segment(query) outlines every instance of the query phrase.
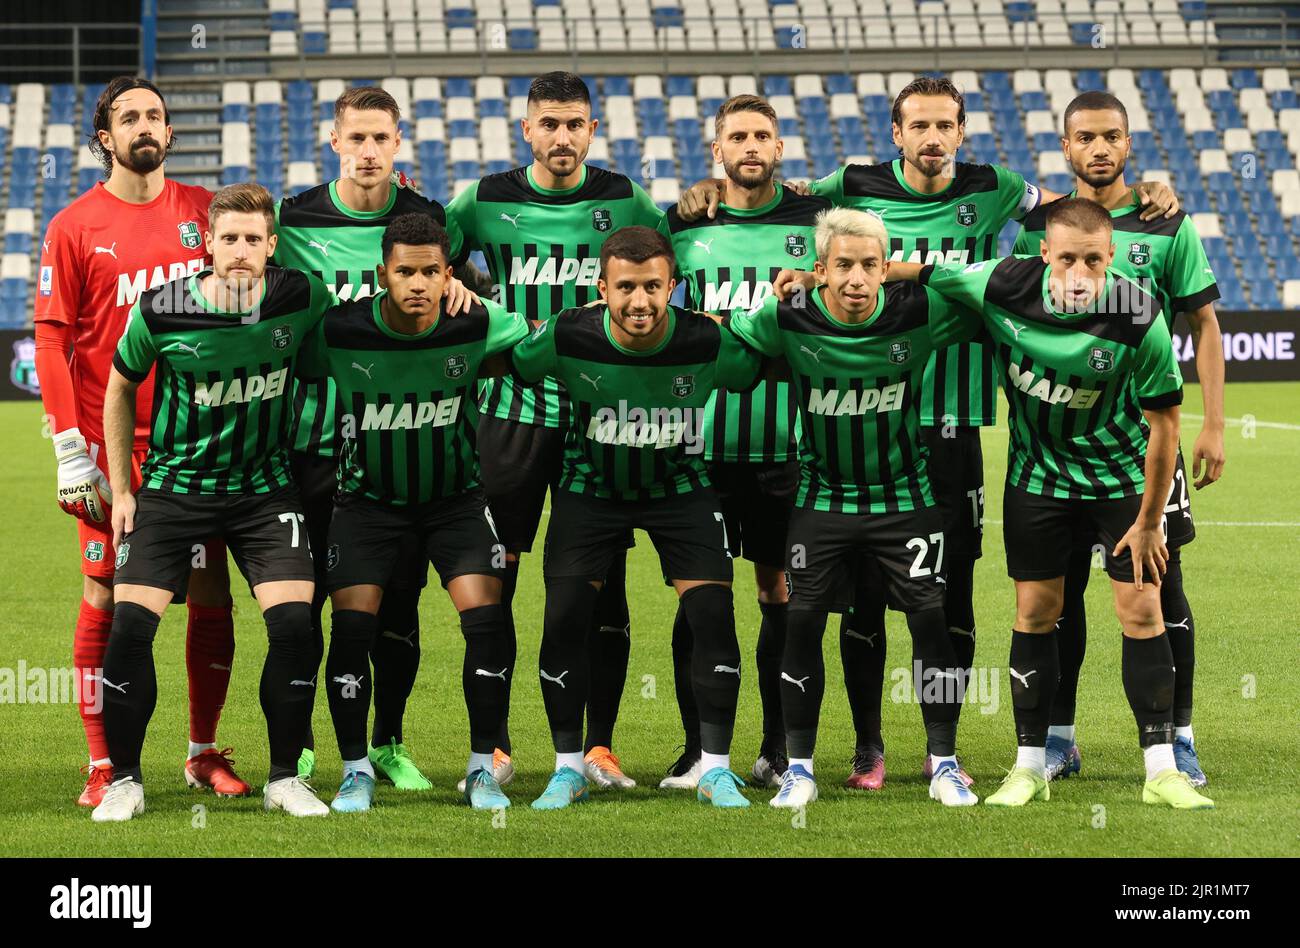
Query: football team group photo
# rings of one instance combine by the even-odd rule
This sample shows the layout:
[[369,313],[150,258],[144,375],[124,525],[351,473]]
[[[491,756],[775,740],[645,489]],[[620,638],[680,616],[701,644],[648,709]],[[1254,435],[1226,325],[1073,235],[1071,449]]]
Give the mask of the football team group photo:
[[[0,86],[0,161],[7,161],[4,323],[15,339],[10,400],[0,404],[10,463],[6,571],[12,625],[0,685],[0,740],[26,796],[1,817],[15,855],[858,855],[1247,856],[1296,854],[1294,644],[1300,394],[1291,348],[1300,298],[1300,107],[1287,63],[1238,64],[1223,10],[1168,2],[877,2],[617,4],[610,13],[574,3],[258,0],[208,14],[204,4],[143,3],[140,65],[95,78],[36,75]],[[1076,27],[1118,25],[1108,45]]]

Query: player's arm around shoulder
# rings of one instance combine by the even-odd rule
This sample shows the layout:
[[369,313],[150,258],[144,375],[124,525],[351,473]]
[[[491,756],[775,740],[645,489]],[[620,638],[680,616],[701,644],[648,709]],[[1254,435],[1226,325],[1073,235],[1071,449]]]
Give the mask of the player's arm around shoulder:
[[533,384],[550,375],[554,376],[559,368],[555,338],[560,320],[571,317],[571,311],[566,311],[536,324],[529,335],[522,338],[506,351],[511,374],[526,383]]
[[917,274],[917,279],[920,284],[942,295],[952,302],[982,314],[990,280],[994,272],[1005,258],[996,258],[969,264],[940,264],[923,266]]
[[959,302],[944,296],[929,286],[918,286],[917,291],[925,295],[927,310],[927,323],[931,339],[936,349],[974,340],[982,332],[982,317],[979,312]]
[[132,456],[135,421],[136,391],[159,357],[157,347],[137,301],[130,311],[125,329],[114,356],[105,391],[103,427],[111,493],[107,499],[112,505],[112,522],[115,548],[124,536],[132,530],[135,504],[131,490]]

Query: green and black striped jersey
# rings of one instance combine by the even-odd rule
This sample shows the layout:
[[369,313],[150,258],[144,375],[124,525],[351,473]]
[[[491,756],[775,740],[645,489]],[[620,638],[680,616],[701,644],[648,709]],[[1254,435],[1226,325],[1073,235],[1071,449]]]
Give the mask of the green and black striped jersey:
[[608,307],[599,302],[562,312],[548,320],[510,353],[514,373],[528,383],[549,376],[559,380],[568,390],[574,414],[574,427],[566,443],[561,488],[605,499],[644,500],[683,494],[708,484],[700,432],[709,395],[714,388],[744,389],[755,383],[762,358],[709,317],[670,305],[666,335],[655,349],[643,351],[626,349],[616,343],[610,333]]
[[[1111,211],[1115,254],[1111,265],[1113,269],[1136,282],[1158,299],[1170,332],[1177,313],[1193,311],[1220,298],[1218,287],[1198,233],[1190,216],[1180,210],[1172,218],[1143,221],[1140,216],[1144,208],[1136,202]],[[1012,253],[1039,256],[1045,233],[1046,213],[1051,204],[1039,206],[1025,217]]]
[[[584,165],[581,182],[570,189],[550,190],[535,184],[530,165],[485,177],[454,198],[446,211],[465,238],[463,258],[474,249],[484,253],[499,304],[534,321],[543,321],[566,309],[584,306],[598,296],[599,255],[605,239],[621,227],[637,224],[657,228],[663,215],[642,188],[623,175]],[[525,387],[515,378],[487,380],[479,406],[484,412],[498,418],[555,428],[567,425],[571,413],[564,393],[553,377]]]
[[934,505],[926,469],[927,453],[919,440],[921,385],[928,358],[935,349],[974,337],[979,332],[979,317],[937,293],[909,282],[896,282],[880,287],[874,312],[863,323],[846,323],[832,316],[823,299],[825,287],[817,287],[800,306],[770,298],[750,314],[733,313],[726,323],[743,341],[766,355],[786,357],[802,422],[801,480],[796,502],[801,508],[848,514],[873,514],[903,512]]
[[1106,288],[1088,312],[1065,314],[1055,311],[1049,289],[1049,267],[1038,258],[1010,257],[965,266],[926,267],[921,274],[921,281],[956,301],[980,311],[1009,404],[1008,482],[1037,495],[1090,500],[1128,497],[1143,492],[1146,443],[1142,411],[1181,404],[1182,380],[1158,301],[1123,275],[1108,269]]
[[[890,237],[889,259],[928,264],[967,264],[997,257],[999,233],[1008,221],[1021,218],[1039,204],[1039,190],[1018,174],[1003,167],[955,162],[950,185],[936,194],[922,194],[906,183],[902,158],[880,165],[849,165],[810,185],[813,193],[827,197],[838,206],[850,206],[875,212],[883,221]],[[991,356],[977,341],[936,351],[927,367],[921,406],[922,425],[990,426],[996,423],[996,387]]]
[[[447,228],[453,260],[461,251],[462,237],[440,203],[395,182],[390,185],[390,201],[381,209],[370,212],[356,211],[346,206],[338,194],[336,180],[280,200],[276,206],[278,240],[272,263],[305,272],[320,278],[340,303],[370,297],[379,291],[376,268],[382,261],[381,243],[384,230],[393,219],[408,213],[425,213]],[[328,456],[336,455],[335,403],[331,381],[298,384],[295,394],[295,428],[292,450]]]
[[[679,273],[686,285],[686,308],[723,315],[752,310],[772,293],[772,282],[782,269],[810,270],[815,262],[814,218],[831,203],[822,198],[800,195],[777,184],[774,199],[759,208],[741,209],[719,204],[715,218],[702,217],[690,223],[682,220],[673,206],[666,214],[663,229],[672,242]],[[717,391],[710,399],[705,418],[705,459],[713,461],[781,462],[798,459],[798,412],[787,382],[762,380],[750,392]]]
[[399,333],[384,322],[381,306],[387,292],[381,290],[375,297],[340,304],[329,311],[304,352],[304,367],[314,374],[328,374],[335,382],[339,405],[340,490],[392,505],[422,504],[469,490],[480,484],[475,446],[477,376],[484,358],[505,351],[530,333],[525,318],[484,300],[453,318],[442,317],[418,336]]
[[217,309],[202,296],[200,283],[210,270],[145,291],[132,309],[114,358],[114,366],[124,377],[139,383],[157,363],[148,456],[143,466],[142,487],[179,493],[210,494],[263,493],[291,484],[286,452],[290,445],[292,385],[299,351],[334,300],[320,280],[297,271],[270,267],[266,271],[262,297],[251,310],[236,313]]

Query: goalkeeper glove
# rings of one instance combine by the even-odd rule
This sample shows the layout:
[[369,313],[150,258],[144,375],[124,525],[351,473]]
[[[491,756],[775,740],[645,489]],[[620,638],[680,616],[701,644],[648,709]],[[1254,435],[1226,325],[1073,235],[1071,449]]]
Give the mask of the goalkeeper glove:
[[89,523],[104,523],[108,517],[108,508],[112,501],[112,493],[107,479],[90,456],[86,440],[76,427],[54,435],[55,454],[58,465],[57,480],[57,497],[59,505],[64,511]]

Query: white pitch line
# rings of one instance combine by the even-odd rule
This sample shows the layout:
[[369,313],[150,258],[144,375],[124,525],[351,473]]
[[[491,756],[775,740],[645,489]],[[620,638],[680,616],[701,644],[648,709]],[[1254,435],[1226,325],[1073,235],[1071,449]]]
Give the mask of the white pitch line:
[[[1300,431],[1300,425],[1287,423],[1252,420],[1250,424],[1259,427],[1295,431]],[[1226,425],[1241,426],[1247,423],[1244,418],[1225,418]],[[1199,414],[1183,413],[1180,418],[1187,420],[1203,420],[1204,416]]]
[[[1195,520],[1196,526],[1235,527],[1255,527],[1300,529],[1300,522],[1272,521],[1215,521]],[[1001,520],[986,517],[984,523],[1001,524]]]

